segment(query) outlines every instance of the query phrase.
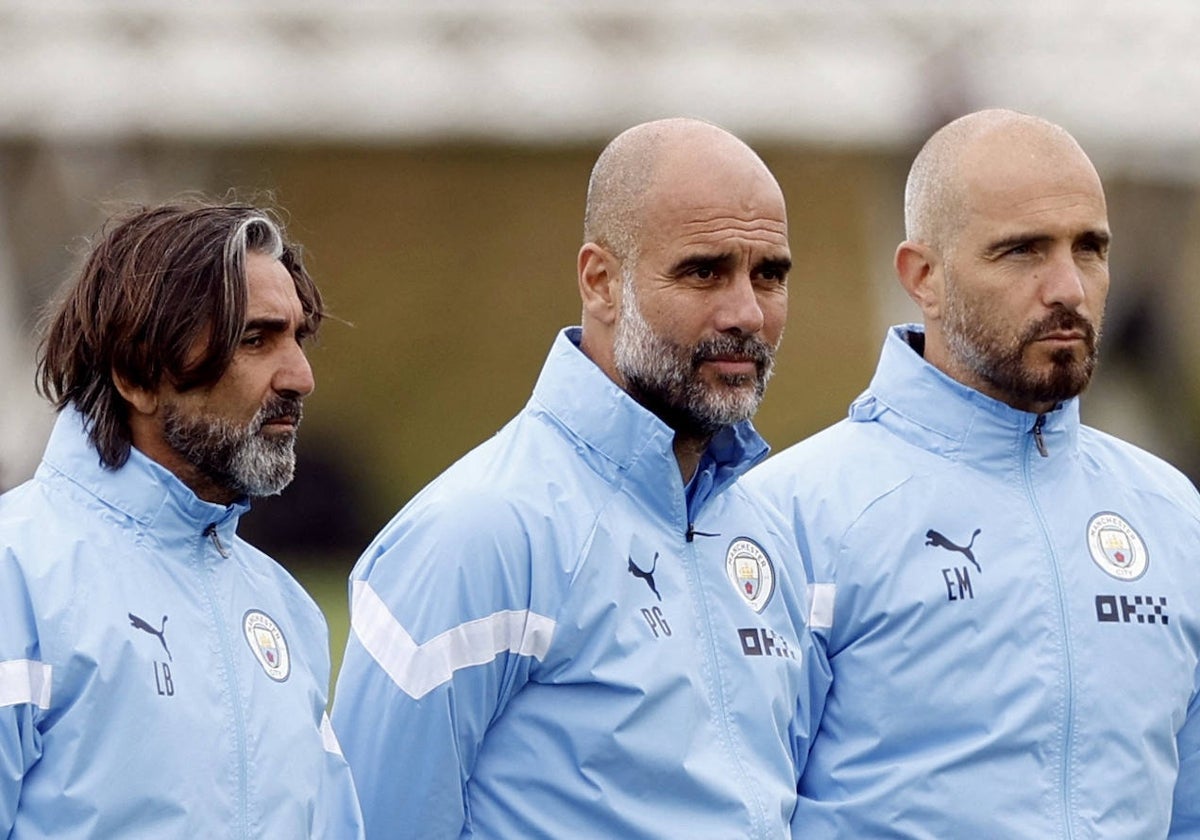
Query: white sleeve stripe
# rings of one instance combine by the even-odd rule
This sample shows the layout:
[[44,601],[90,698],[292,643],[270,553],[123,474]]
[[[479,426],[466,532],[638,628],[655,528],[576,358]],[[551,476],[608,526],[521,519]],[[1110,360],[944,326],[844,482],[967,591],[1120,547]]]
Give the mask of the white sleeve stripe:
[[323,713],[320,729],[323,744],[325,751],[339,756],[343,755],[341,748],[334,731],[327,713]]
[[834,607],[836,595],[836,584],[829,583],[809,584],[808,589],[810,606],[809,625],[810,629],[832,629],[834,617]]
[[417,700],[435,688],[449,681],[457,670],[490,662],[505,651],[542,660],[549,648],[555,631],[555,622],[550,618],[525,610],[502,611],[454,627],[420,645],[416,643],[366,581],[355,581],[352,588],[351,627],[358,640],[401,690]]
[[50,665],[34,660],[14,660],[0,661],[0,707],[5,707],[23,704],[33,704],[42,709],[49,709],[51,699],[52,669]]

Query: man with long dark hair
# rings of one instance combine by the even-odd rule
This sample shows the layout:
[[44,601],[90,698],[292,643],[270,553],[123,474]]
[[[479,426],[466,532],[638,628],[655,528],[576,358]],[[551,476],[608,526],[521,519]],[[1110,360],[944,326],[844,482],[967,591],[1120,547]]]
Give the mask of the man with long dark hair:
[[279,493],[293,477],[295,437],[304,399],[315,385],[302,343],[316,331],[324,314],[321,296],[274,215],[252,206],[195,203],[139,209],[109,224],[49,319],[39,358],[39,387],[60,413],[36,477],[0,498],[0,835],[11,837],[357,837],[362,829],[349,772],[324,714],[329,673],[326,625],[318,609],[286,571],[237,536],[236,526],[251,497]]

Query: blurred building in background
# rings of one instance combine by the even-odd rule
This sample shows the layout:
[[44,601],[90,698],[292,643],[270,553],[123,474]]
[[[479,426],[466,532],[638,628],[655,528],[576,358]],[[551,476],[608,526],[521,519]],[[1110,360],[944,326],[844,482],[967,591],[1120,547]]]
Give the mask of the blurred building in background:
[[272,198],[282,206],[336,315],[311,355],[318,381],[302,431],[297,482],[280,498],[259,504],[246,522],[263,546],[296,563],[317,551],[352,558],[388,516],[451,461],[494,431],[524,403],[555,330],[579,318],[574,272],[589,165],[610,137],[637,121],[676,114],[708,118],[749,140],[775,170],[788,198],[794,259],[790,327],[758,425],[778,449],[839,418],[871,374],[885,324],[917,317],[891,276],[891,255],[902,236],[902,187],[908,164],[925,136],[948,119],[981,107],[1007,105],[1067,126],[1092,156],[1107,184],[1114,235],[1113,282],[1100,376],[1083,403],[1086,420],[1149,447],[1200,478],[1200,330],[1198,185],[1200,181],[1200,7],[1189,0],[1101,1],[741,0],[737,3],[612,0],[205,0],[0,0],[0,489],[31,474],[53,418],[32,387],[37,317],[105,216],[133,202],[161,200],[186,191]]

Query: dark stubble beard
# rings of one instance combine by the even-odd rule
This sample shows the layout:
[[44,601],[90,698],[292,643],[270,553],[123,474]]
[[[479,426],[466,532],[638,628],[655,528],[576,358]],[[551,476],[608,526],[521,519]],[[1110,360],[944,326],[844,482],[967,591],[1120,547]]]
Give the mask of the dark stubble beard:
[[[625,274],[621,312],[614,336],[614,363],[625,381],[626,389],[633,398],[677,432],[693,437],[710,437],[722,429],[751,418],[760,404],[773,369],[775,348],[755,336],[721,335],[689,347],[677,344],[659,336],[643,317],[637,305],[632,276]],[[700,366],[707,359],[726,354],[736,354],[752,359],[756,366],[756,375],[720,376],[723,387],[710,385],[701,375]]]
[[[948,276],[944,321],[944,329],[949,350],[958,361],[1005,396],[1005,401],[1015,406],[1058,403],[1078,395],[1086,388],[1094,372],[1100,338],[1098,330],[1089,320],[1059,305],[1046,317],[1031,325],[1015,338],[1004,336],[992,326],[987,314],[963,296]],[[1026,359],[1026,352],[1033,343],[1049,333],[1061,330],[1079,331],[1084,335],[1085,352],[1080,358],[1069,348],[1059,349],[1050,356],[1050,368],[1044,372],[1033,369]]]
[[260,497],[278,494],[292,481],[295,467],[295,432],[260,433],[265,424],[279,418],[291,418],[297,426],[303,413],[300,399],[273,396],[255,415],[248,424],[240,425],[221,417],[186,414],[173,404],[165,406],[164,436],[167,443],[214,484],[238,495]]

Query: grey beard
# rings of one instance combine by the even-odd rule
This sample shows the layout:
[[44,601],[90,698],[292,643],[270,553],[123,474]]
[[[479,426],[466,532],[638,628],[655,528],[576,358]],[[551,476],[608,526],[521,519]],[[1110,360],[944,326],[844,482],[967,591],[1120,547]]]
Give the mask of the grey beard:
[[260,497],[278,494],[292,481],[295,467],[295,433],[278,433],[267,436],[260,434],[263,425],[277,416],[293,416],[298,423],[301,412],[300,401],[277,397],[259,410],[249,423],[243,426],[219,417],[189,417],[172,405],[166,406],[164,420],[164,435],[166,442],[206,477],[219,486],[239,495]]
[[[614,335],[614,363],[632,397],[676,431],[709,437],[724,428],[751,418],[758,408],[773,370],[774,353],[771,347],[756,337],[737,337],[725,335],[702,342],[693,348],[683,347],[658,336],[643,317],[637,305],[632,278],[627,275],[624,281],[621,312]],[[699,375],[699,366],[706,357],[727,352],[744,353],[757,361],[758,373],[749,389],[751,376],[722,377],[727,389],[710,387]]]

